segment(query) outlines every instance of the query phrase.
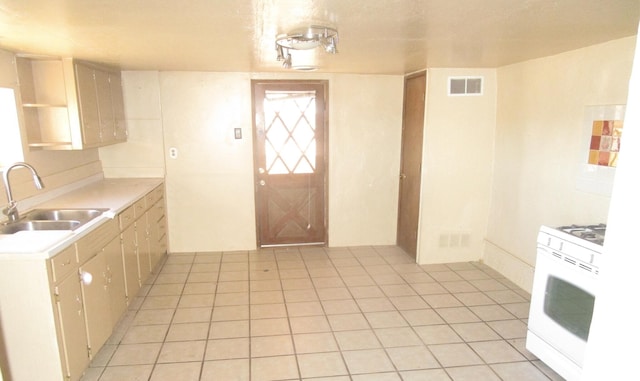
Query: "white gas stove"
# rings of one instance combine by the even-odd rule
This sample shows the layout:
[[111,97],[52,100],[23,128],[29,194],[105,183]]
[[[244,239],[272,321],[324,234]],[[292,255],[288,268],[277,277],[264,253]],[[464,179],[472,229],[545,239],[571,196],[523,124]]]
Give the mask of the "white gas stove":
[[548,365],[568,381],[580,380],[585,350],[590,328],[596,294],[598,274],[606,228],[604,224],[579,226],[575,225],[552,228],[543,225],[538,233],[537,244],[537,257],[532,291],[526,347]]

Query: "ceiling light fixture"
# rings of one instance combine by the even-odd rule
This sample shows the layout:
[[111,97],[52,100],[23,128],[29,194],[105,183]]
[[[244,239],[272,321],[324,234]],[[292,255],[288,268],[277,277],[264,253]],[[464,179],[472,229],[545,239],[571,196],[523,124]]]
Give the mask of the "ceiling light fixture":
[[[281,34],[276,37],[276,41],[277,61],[283,61],[283,68],[298,68],[292,65],[291,58],[291,50],[309,50],[322,46],[327,54],[337,54],[338,33],[336,29],[324,26],[313,25],[306,28],[296,30],[287,34]],[[304,65],[305,70],[309,71],[310,66]]]

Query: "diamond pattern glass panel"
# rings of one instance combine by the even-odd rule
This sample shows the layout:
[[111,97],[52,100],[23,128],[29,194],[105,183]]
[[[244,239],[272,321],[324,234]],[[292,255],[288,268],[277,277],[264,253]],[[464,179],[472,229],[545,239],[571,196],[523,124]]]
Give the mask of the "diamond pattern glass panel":
[[316,165],[315,111],[315,92],[267,91],[264,98],[265,124],[266,129],[265,136],[266,143],[265,145],[266,165],[268,174],[303,174],[314,173]]

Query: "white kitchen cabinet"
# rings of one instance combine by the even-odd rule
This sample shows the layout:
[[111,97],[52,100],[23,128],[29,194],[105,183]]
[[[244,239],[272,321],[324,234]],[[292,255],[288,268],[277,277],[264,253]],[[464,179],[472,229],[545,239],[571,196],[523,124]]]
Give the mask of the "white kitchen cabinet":
[[138,256],[138,267],[139,273],[138,273],[140,285],[144,284],[150,273],[149,244],[149,228],[147,220],[147,195],[139,200],[133,205],[135,222],[136,241]]
[[105,253],[101,251],[80,267],[80,281],[85,311],[85,316],[87,332],[89,356],[92,357],[106,341],[111,334],[113,326],[112,324],[109,291],[107,282],[106,263]]
[[[0,295],[1,325],[4,362],[13,380],[78,381],[92,358],[99,351],[126,309],[127,297],[125,286],[125,265],[122,248],[120,222],[124,220],[127,227],[134,226],[133,242],[135,243],[134,204],[146,199],[141,197],[119,214],[118,218],[104,221],[75,239],[71,238],[67,246],[58,250],[51,258],[43,257],[41,253],[18,254],[7,252],[0,253]],[[138,259],[134,255],[133,259],[134,283],[139,287]],[[92,275],[91,283],[82,282],[81,273],[88,273]]]
[[152,270],[155,269],[162,257],[166,252],[167,247],[166,242],[166,219],[164,213],[164,199],[161,199],[153,205],[148,214],[149,228],[150,263]]
[[93,147],[99,145],[102,139],[101,125],[99,108],[98,93],[95,78],[95,70],[88,66],[78,63],[74,64],[77,87],[78,103],[80,116],[80,120],[82,132],[82,140],[83,146]]
[[19,56],[16,60],[27,141],[27,145],[32,149],[65,150],[76,150],[103,146],[126,141],[127,136],[124,114],[124,106],[120,73],[118,69],[109,66],[66,58]]
[[124,105],[121,82],[121,76],[119,72],[114,70],[108,70],[101,66],[86,62],[76,62],[75,66],[79,97],[80,112],[82,123],[84,146],[102,146],[126,141],[127,135],[124,114]]
[[167,253],[166,232],[166,223],[164,197],[164,188],[162,185],[149,192],[145,198],[149,208],[147,212],[148,234],[148,238],[150,262],[150,266],[151,270],[155,269],[161,259]]
[[127,307],[127,297],[125,283],[125,274],[120,239],[119,235],[111,240],[103,249],[105,256],[107,267],[107,282],[109,290],[109,299],[112,324],[115,326]]
[[[86,325],[81,287],[77,273],[76,271],[58,284],[54,286],[54,297],[57,316],[57,328],[62,342],[61,353],[62,351],[63,369],[65,377],[70,380],[79,380],[89,362],[88,341],[87,334],[85,329]],[[34,348],[34,356],[38,353]]]
[[164,189],[162,185],[157,187],[124,211],[120,213],[119,217],[121,233],[122,254],[124,259],[124,268],[128,300],[129,304],[167,251],[166,238],[166,220],[164,216]]
[[121,72],[117,71],[109,71],[109,80],[113,113],[113,118],[115,130],[114,135],[116,143],[127,141],[128,133],[125,115],[125,111],[123,93]]
[[128,303],[131,303],[139,291],[141,285],[139,277],[137,243],[136,238],[135,224],[133,223],[124,228],[121,234],[121,239],[122,255],[124,260],[125,282]]
[[122,312],[122,304],[126,304],[126,296],[124,290],[124,274],[121,255],[114,259],[113,245],[117,245],[116,249],[119,255],[119,229],[117,221],[111,219],[75,243],[77,255],[81,264],[79,269],[82,293],[84,303],[89,355],[93,357],[106,341],[110,335]]
[[148,212],[146,212],[141,217],[136,220],[136,232],[138,247],[139,269],[139,274],[141,283],[145,282],[151,272],[150,249],[150,236],[149,232],[150,228],[148,220]]

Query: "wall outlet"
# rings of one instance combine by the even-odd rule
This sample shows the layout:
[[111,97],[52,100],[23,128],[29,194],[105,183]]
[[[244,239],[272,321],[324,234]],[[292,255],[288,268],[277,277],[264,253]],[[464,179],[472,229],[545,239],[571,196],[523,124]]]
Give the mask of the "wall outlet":
[[169,157],[173,159],[176,159],[178,155],[178,151],[177,148],[173,147],[172,147],[170,148],[169,149]]

